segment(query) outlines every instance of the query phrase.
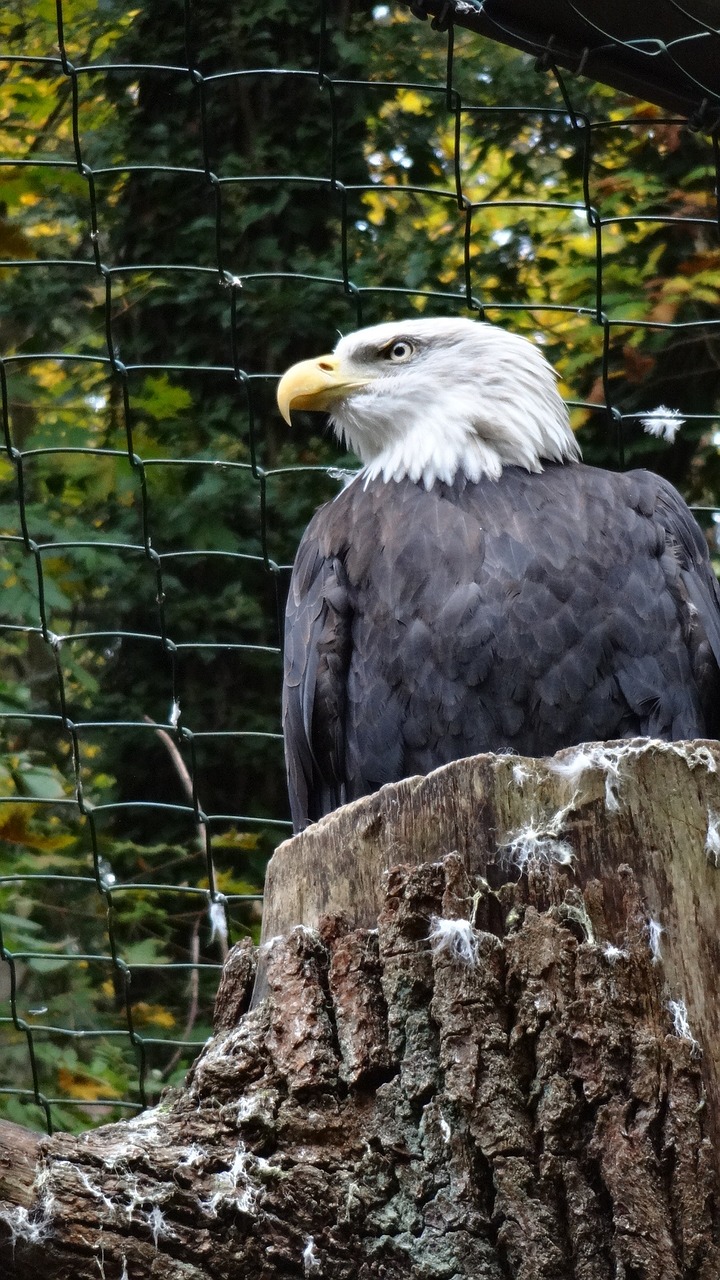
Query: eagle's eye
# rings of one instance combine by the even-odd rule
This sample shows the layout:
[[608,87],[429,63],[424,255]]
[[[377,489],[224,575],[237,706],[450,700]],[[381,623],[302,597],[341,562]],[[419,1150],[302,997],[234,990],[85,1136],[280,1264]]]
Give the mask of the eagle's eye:
[[413,344],[406,339],[402,339],[391,344],[383,353],[387,359],[394,363],[398,363],[406,361],[414,354],[415,348]]

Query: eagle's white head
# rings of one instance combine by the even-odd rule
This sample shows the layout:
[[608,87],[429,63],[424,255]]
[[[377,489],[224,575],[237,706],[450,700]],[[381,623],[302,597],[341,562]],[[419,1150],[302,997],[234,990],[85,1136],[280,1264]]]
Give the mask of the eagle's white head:
[[369,327],[342,338],[332,354],[295,365],[282,377],[277,392],[280,410],[289,424],[291,409],[326,410],[336,433],[362,460],[367,478],[422,480],[428,488],[437,480],[450,483],[459,471],[475,482],[484,476],[497,480],[505,466],[516,465],[532,472],[541,472],[543,461],[577,461],[581,455],[569,424],[567,410],[557,390],[555,372],[537,348],[525,338],[490,325],[466,319],[416,318]]

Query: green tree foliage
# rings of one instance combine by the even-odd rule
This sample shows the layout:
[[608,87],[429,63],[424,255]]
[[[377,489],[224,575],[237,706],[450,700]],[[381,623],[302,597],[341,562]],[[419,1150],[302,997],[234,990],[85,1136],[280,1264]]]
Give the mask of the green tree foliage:
[[[205,1037],[227,919],[231,938],[258,925],[251,897],[287,820],[279,732],[281,614],[288,573],[298,538],[314,507],[338,491],[335,468],[355,465],[310,415],[289,434],[274,409],[275,376],[291,361],[333,346],[337,332],[411,311],[469,313],[524,331],[543,344],[562,376],[587,459],[617,466],[620,429],[627,461],[659,468],[702,505],[715,501],[720,356],[715,318],[720,265],[713,211],[714,152],[708,139],[591,81],[562,82],[517,53],[458,32],[448,82],[447,41],[401,8],[342,3],[206,0],[64,2],[61,49],[54,0],[32,0],[0,15],[3,68],[0,338],[7,451],[0,457],[1,684],[0,825],[0,931],[10,962],[0,966],[4,1088],[9,1115],[27,1120],[23,1090],[52,1098],[56,1124],[85,1124],[154,1095],[184,1068],[178,1041]],[[689,421],[672,447],[643,433],[636,418],[661,403],[681,411]]]

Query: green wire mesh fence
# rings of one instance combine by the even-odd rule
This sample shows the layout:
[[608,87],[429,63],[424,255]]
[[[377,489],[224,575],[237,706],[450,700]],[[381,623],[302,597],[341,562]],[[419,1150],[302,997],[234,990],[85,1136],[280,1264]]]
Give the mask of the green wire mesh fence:
[[[0,407],[5,448],[0,461],[0,947],[0,1104],[8,1117],[42,1127],[81,1127],[144,1106],[181,1075],[207,1036],[220,965],[229,943],[258,931],[263,870],[270,851],[289,832],[279,715],[283,599],[295,546],[309,515],[354,465],[310,414],[292,435],[282,425],[272,403],[277,376],[289,362],[331,347],[340,331],[415,311],[472,315],[521,330],[541,343],[560,371],[587,460],[608,466],[653,465],[680,485],[713,538],[720,473],[720,364],[717,97],[703,70],[672,91],[693,122],[589,79],[593,63],[572,38],[578,7],[555,5],[553,31],[533,32],[504,4],[364,8],[304,0],[289,12],[263,0],[239,10],[227,0],[154,0],[153,5],[36,0],[1,16]],[[656,11],[652,29],[598,42],[603,64],[622,88],[651,84],[632,58],[664,40],[668,14]],[[719,33],[698,22],[703,51]],[[537,58],[506,49],[496,38],[533,50]],[[452,24],[491,25],[483,35]]]

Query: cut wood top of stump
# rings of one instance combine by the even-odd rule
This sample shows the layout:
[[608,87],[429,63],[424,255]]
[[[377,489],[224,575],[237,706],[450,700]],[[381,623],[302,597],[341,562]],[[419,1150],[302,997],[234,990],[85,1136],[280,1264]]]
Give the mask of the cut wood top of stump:
[[429,863],[457,850],[470,873],[482,875],[495,884],[543,864],[567,865],[580,885],[627,861],[633,867],[651,912],[666,906],[666,880],[699,899],[717,895],[720,860],[720,744],[714,741],[668,743],[644,738],[582,745],[542,758],[485,754],[455,761],[430,773],[387,785],[378,792],[341,808],[279,846],[268,866],[263,922],[263,942],[300,924],[315,928],[324,914],[344,913],[352,926],[373,927],[382,903],[385,872],[393,865]]

